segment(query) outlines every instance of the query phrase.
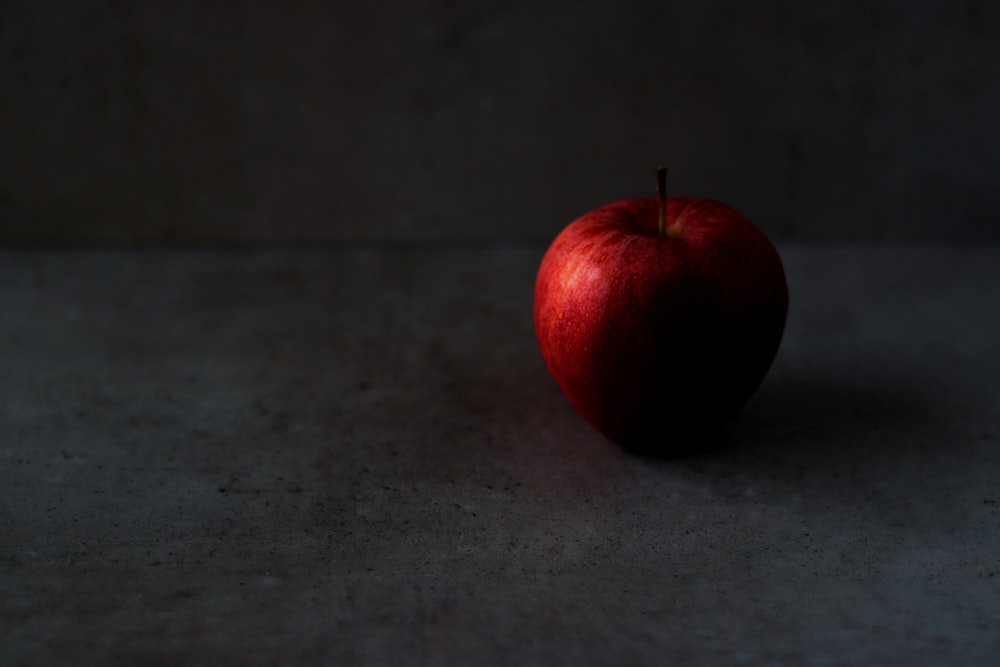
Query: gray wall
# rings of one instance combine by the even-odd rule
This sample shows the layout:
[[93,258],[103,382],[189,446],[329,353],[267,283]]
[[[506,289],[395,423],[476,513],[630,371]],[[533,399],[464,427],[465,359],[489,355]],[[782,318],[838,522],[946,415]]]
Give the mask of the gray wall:
[[811,240],[1000,240],[1000,3],[986,1],[764,2],[562,2],[558,0],[382,2],[168,2],[9,0],[0,5],[0,240],[476,240],[549,238],[577,215],[611,199],[651,194],[653,166],[669,164],[673,193],[710,196],[736,206],[776,238]]

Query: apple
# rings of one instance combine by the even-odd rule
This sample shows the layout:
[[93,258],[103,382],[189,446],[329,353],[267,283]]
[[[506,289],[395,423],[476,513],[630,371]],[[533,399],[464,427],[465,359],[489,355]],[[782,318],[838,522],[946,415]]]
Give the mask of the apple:
[[535,331],[541,354],[551,374],[578,412],[605,436],[631,450],[651,455],[666,456],[698,450],[716,442],[764,378],[779,348],[787,316],[788,288],[780,256],[766,236],[736,210],[707,198],[666,198],[666,168],[657,169],[658,197],[621,200],[604,205],[572,222],[556,237],[542,259],[536,279],[533,310]]

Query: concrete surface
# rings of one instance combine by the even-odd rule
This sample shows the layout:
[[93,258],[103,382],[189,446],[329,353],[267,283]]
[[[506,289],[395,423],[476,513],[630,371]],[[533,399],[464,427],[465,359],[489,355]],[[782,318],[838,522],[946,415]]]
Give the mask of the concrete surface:
[[629,0],[448,0],[356,2],[247,0],[222,4],[185,0],[4,0],[0,10],[0,241],[304,239],[549,239],[572,218],[610,200],[653,193],[652,168],[668,163],[674,193],[718,198],[741,210],[775,238],[824,240],[952,240],[1000,242],[996,174],[1000,172],[1000,4],[991,0],[826,2],[714,0],[693,2]]
[[412,664],[417,665],[997,665],[1000,640],[1000,249],[782,246],[793,298],[789,326],[777,363],[721,450],[683,460],[651,461],[627,455],[592,431],[560,395],[537,354],[531,328],[531,287],[542,247],[401,249],[358,246],[322,251],[0,252],[0,665]]

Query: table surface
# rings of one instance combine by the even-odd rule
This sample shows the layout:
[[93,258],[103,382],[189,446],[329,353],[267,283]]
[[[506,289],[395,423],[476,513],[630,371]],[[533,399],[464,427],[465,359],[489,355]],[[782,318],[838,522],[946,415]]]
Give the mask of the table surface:
[[996,665],[1000,649],[1000,248],[781,246],[791,290],[790,321],[775,365],[719,450],[676,460],[639,459],[604,440],[575,413],[545,370],[533,339],[530,297],[542,247],[354,247],[315,250],[0,251],[0,657],[1,664],[596,664]]

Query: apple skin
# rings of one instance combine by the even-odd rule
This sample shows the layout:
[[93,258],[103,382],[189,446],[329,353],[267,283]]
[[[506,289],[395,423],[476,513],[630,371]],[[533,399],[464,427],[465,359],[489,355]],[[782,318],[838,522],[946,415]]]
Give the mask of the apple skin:
[[775,358],[783,334],[788,308],[788,289],[780,257],[766,236],[743,216],[726,205],[708,199],[672,198],[666,201],[666,236],[657,236],[660,202],[653,198],[615,201],[580,217],[561,232],[544,255],[537,276],[534,297],[534,327],[541,353],[552,375],[579,413],[608,438],[636,452],[658,457],[698,451],[718,442],[727,426],[758,387]]

